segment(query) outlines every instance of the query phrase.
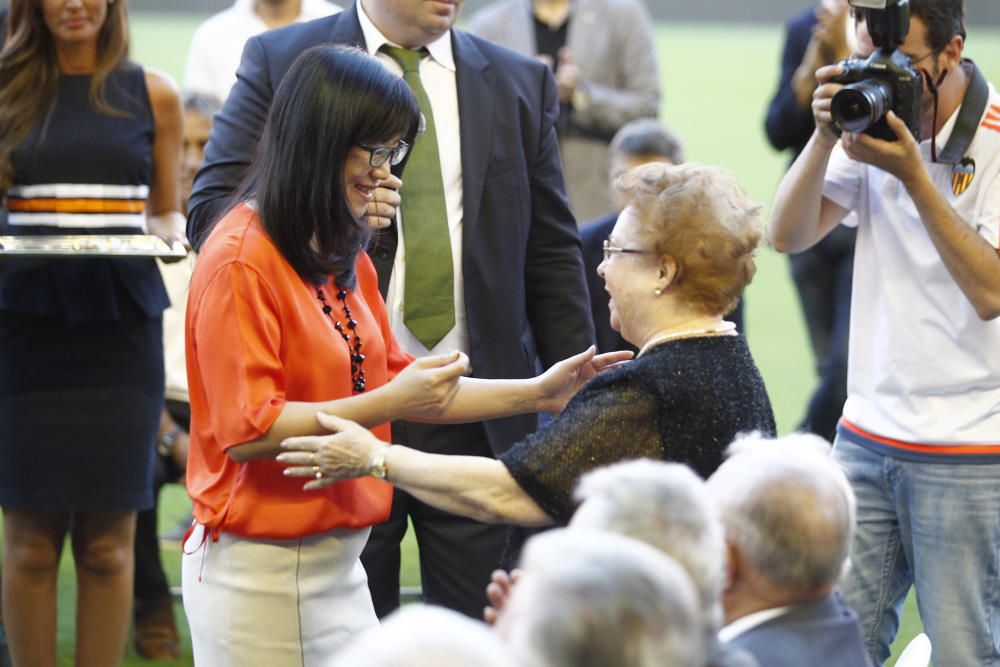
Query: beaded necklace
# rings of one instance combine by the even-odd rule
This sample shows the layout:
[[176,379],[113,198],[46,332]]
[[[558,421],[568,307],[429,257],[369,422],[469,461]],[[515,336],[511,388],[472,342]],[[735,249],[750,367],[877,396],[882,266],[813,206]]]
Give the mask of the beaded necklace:
[[362,340],[357,331],[358,322],[353,319],[350,308],[346,302],[348,291],[338,286],[337,298],[341,303],[350,333],[345,328],[341,321],[334,319],[332,312],[333,308],[328,304],[326,295],[322,287],[316,287],[317,298],[321,303],[324,314],[332,320],[335,328],[348,345],[351,361],[351,372],[352,388],[354,393],[364,392],[366,387],[365,371],[362,367],[366,356],[361,352],[362,346]]

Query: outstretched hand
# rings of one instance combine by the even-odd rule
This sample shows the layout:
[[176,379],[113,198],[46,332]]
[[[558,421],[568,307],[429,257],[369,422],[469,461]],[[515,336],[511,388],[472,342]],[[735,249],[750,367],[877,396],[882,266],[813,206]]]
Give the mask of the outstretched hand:
[[450,353],[423,357],[414,361],[399,373],[386,387],[390,392],[394,403],[393,418],[408,418],[435,417],[444,413],[454,400],[459,388],[460,377],[469,371],[469,360],[467,355],[459,351]]
[[598,373],[616,364],[629,360],[635,355],[630,351],[620,351],[596,355],[596,348],[592,345],[585,351],[557,363],[538,378],[541,397],[539,409],[545,412],[560,412],[583,385]]
[[336,482],[368,475],[374,454],[387,444],[379,440],[369,431],[355,422],[324,413],[317,413],[316,417],[321,426],[331,431],[331,435],[317,436],[303,436],[288,438],[280,444],[284,452],[275,457],[278,462],[290,465],[284,472],[285,476],[311,478],[304,486],[304,491],[320,489]]

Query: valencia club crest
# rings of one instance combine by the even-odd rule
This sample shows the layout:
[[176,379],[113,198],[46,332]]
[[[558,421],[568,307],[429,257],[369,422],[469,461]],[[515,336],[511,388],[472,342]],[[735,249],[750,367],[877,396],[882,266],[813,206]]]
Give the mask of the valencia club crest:
[[959,196],[970,186],[975,174],[975,162],[973,159],[966,157],[952,167],[951,176],[952,189],[955,196]]

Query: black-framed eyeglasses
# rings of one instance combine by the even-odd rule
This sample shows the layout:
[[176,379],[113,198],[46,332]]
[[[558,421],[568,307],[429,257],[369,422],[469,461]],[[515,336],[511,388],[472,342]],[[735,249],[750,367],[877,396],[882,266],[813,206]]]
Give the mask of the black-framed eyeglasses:
[[918,57],[911,56],[904,53],[910,60],[910,65],[912,66],[919,62],[924,60],[932,56],[937,54],[936,50],[932,49],[926,53],[922,56]]
[[407,155],[409,148],[409,144],[404,141],[399,141],[396,146],[372,146],[361,144],[358,146],[370,153],[369,162],[371,167],[377,168],[383,165],[388,161],[393,166],[398,165]]
[[619,247],[611,245],[610,238],[603,241],[603,254],[605,261],[609,260],[612,254],[635,254],[639,255],[644,254],[650,254],[651,251],[645,250]]

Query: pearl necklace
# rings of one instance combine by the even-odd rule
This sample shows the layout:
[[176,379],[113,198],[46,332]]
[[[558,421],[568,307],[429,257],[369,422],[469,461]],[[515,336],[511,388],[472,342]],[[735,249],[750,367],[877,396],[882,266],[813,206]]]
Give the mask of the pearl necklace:
[[647,340],[640,350],[636,357],[640,357],[651,348],[668,341],[688,338],[708,336],[731,335],[736,335],[736,325],[732,322],[724,321],[720,326],[711,329],[691,330],[687,330],[656,335]]

